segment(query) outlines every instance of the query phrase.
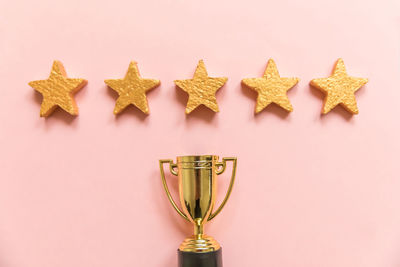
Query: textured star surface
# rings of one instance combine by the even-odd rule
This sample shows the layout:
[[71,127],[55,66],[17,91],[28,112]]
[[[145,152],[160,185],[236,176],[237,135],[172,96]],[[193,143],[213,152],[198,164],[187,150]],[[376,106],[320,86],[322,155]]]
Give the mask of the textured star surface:
[[156,79],[149,79],[141,78],[138,70],[137,63],[132,61],[129,66],[126,74],[123,79],[109,79],[104,81],[108,86],[119,94],[119,96],[116,102],[114,110],[114,114],[118,114],[125,109],[128,105],[132,104],[141,110],[144,114],[149,114],[149,109],[146,94],[146,92],[160,85],[160,81]]
[[320,90],[326,94],[324,101],[324,105],[322,109],[322,114],[326,114],[339,104],[343,106],[346,110],[353,114],[358,114],[358,109],[355,94],[357,90],[368,82],[368,79],[364,78],[359,78],[348,76],[344,63],[342,59],[338,59],[335,66],[333,71],[330,77],[326,78],[314,79],[310,82],[311,85]]
[[37,91],[42,94],[43,98],[40,111],[40,116],[45,117],[49,116],[55,109],[56,107],[60,107],[67,112],[72,115],[78,115],[78,108],[73,97],[74,93],[75,93],[85,86],[87,82],[85,79],[77,78],[67,78],[65,70],[61,62],[57,61],[54,61],[49,78],[46,80],[39,80],[30,82],[29,85]]
[[269,59],[263,77],[255,78],[247,78],[242,80],[242,83],[248,87],[254,90],[258,93],[257,101],[255,109],[255,113],[258,113],[268,106],[269,104],[274,103],[278,105],[289,112],[293,110],[293,108],[287,96],[287,91],[297,84],[299,80],[298,78],[286,78],[280,77],[278,70],[275,63],[272,59]]
[[214,112],[218,112],[219,110],[215,95],[216,91],[220,88],[226,83],[227,79],[226,77],[222,77],[216,78],[208,76],[203,60],[200,60],[197,66],[196,70],[192,79],[180,80],[175,80],[175,84],[180,88],[189,94],[189,97],[186,108],[186,114],[188,114],[200,105],[204,105],[214,111]]

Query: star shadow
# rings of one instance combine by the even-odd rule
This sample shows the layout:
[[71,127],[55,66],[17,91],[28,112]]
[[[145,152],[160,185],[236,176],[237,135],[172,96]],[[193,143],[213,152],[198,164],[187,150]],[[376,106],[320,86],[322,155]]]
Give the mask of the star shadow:
[[[44,119],[46,123],[50,123],[53,121],[60,121],[66,124],[70,125],[76,120],[78,116],[72,115],[65,111],[61,108],[57,106],[53,112],[48,116],[43,118]],[[34,100],[39,106],[40,107],[43,100],[43,98],[41,94],[35,90],[33,90],[32,97]]]
[[[215,112],[203,105],[200,105],[189,114],[186,114],[185,119],[188,122],[192,121],[201,120],[210,123],[214,120],[216,116],[216,112]],[[175,86],[175,90],[176,94],[175,93],[176,98],[181,105],[185,107],[187,103],[188,99],[188,94],[181,89],[177,86]],[[217,93],[218,95],[218,90]]]
[[[290,114],[292,112],[289,112],[282,108],[278,105],[274,103],[271,103],[259,113],[255,113],[253,108],[254,116],[256,119],[261,118],[263,113],[271,113],[283,120],[287,118]],[[253,100],[254,100],[254,105],[256,104],[257,98],[258,93],[247,86],[245,84],[241,83],[241,89],[243,94],[247,97]],[[289,90],[288,93],[293,90],[296,86]]]
[[[123,110],[118,114],[115,115],[115,119],[118,120],[124,118],[131,117],[135,117],[142,121],[146,120],[149,116],[149,114],[147,114],[143,113],[140,109],[135,106],[131,104],[130,104]],[[116,101],[118,98],[118,93],[116,92],[112,89],[109,86],[105,85],[106,89],[108,95],[114,99]],[[154,90],[151,90],[146,93],[148,94],[150,93]]]
[[[343,106],[339,104],[326,114],[322,114],[320,110],[320,113],[319,118],[323,120],[324,120],[329,117],[331,113],[341,117],[347,121],[349,121],[355,116],[352,113],[347,111]],[[322,104],[321,109],[323,108],[324,102],[325,94],[316,88],[310,85],[309,86],[310,90],[313,96],[320,99]]]

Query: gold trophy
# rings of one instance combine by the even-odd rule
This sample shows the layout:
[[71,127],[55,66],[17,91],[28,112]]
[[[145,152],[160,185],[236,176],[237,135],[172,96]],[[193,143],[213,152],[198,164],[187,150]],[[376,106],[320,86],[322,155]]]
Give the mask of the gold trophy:
[[[201,156],[179,156],[176,163],[169,159],[159,161],[161,176],[164,188],[170,202],[179,215],[194,225],[194,234],[183,241],[178,250],[178,267],[222,267],[222,255],[221,248],[218,242],[213,238],[204,234],[203,229],[204,224],[218,215],[225,205],[231,193],[235,179],[237,159],[232,157],[228,158],[223,158],[220,163],[219,157],[214,155],[203,155]],[[217,186],[217,175],[222,174],[225,170],[227,161],[233,161],[231,180],[225,197],[218,208],[213,212],[216,198]],[[165,178],[164,167],[164,163],[169,163],[169,169],[172,174],[178,177],[180,202],[182,210],[177,206],[171,195]]]

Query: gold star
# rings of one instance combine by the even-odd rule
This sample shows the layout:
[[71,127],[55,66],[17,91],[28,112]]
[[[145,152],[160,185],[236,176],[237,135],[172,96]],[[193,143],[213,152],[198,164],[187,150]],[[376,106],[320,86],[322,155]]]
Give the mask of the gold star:
[[278,105],[286,110],[290,112],[293,108],[286,94],[286,92],[299,82],[299,78],[283,78],[279,76],[279,73],[275,63],[272,59],[269,59],[263,77],[257,78],[251,78],[243,79],[241,82],[258,93],[257,102],[255,109],[255,113],[258,113],[268,106],[269,104],[274,103]]
[[54,61],[50,75],[47,80],[43,80],[33,81],[28,84],[37,91],[42,94],[43,98],[40,111],[40,116],[45,117],[49,116],[55,109],[58,106],[64,110],[72,115],[78,115],[78,108],[74,100],[73,95],[87,84],[86,80],[78,78],[67,78],[66,72],[61,62],[59,61]]
[[146,92],[160,85],[160,81],[155,79],[145,79],[140,77],[139,71],[136,62],[132,61],[129,66],[127,73],[123,79],[113,79],[105,80],[105,82],[109,87],[117,92],[119,96],[116,102],[114,110],[114,114],[118,114],[127,107],[127,106],[131,104],[135,106],[141,110],[144,114],[149,114],[148,101],[147,103]]
[[309,83],[313,86],[317,88],[326,94],[324,101],[324,105],[322,110],[322,114],[326,114],[339,104],[340,104],[347,110],[353,114],[358,114],[358,110],[356,100],[354,93],[369,81],[365,78],[358,78],[349,76],[347,75],[344,63],[342,59],[338,59],[335,67],[331,76],[327,78],[314,79]]
[[197,66],[196,70],[194,74],[193,79],[181,80],[175,80],[175,84],[190,95],[186,107],[186,114],[188,114],[200,105],[202,104],[209,108],[215,112],[218,112],[219,110],[215,95],[216,91],[222,87],[226,83],[227,79],[226,77],[213,78],[208,76],[203,60],[200,60]]

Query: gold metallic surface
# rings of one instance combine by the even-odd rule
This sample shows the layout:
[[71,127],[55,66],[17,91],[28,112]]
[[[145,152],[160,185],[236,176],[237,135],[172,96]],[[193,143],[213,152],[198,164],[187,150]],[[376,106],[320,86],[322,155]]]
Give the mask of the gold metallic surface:
[[226,83],[227,79],[226,77],[214,78],[208,76],[203,60],[200,60],[197,66],[196,70],[192,79],[182,80],[175,80],[175,84],[184,91],[188,93],[189,97],[186,108],[186,114],[188,114],[200,105],[202,104],[209,108],[215,112],[218,112],[219,110],[215,95],[216,91],[220,88]]
[[87,81],[83,79],[75,78],[67,78],[65,70],[61,62],[59,61],[54,61],[49,78],[46,80],[39,80],[30,82],[29,85],[37,91],[42,94],[43,98],[41,105],[40,114],[41,117],[47,117],[54,111],[57,106],[61,108],[67,112],[72,115],[78,115],[78,108],[73,97],[74,94],[86,85]]
[[286,92],[299,82],[299,78],[284,78],[280,77],[278,70],[275,63],[272,59],[269,59],[263,77],[255,78],[247,78],[242,80],[242,83],[248,87],[254,90],[258,93],[257,102],[255,109],[255,113],[258,113],[268,106],[269,104],[274,103],[278,105],[288,111],[291,112],[293,108],[286,94]]
[[155,79],[145,79],[140,77],[139,71],[136,62],[132,61],[129,66],[126,74],[123,79],[109,79],[104,81],[108,86],[119,94],[119,96],[116,102],[114,110],[114,114],[118,114],[125,109],[128,105],[132,104],[141,110],[144,114],[149,114],[148,102],[147,101],[146,92],[160,85],[160,81]]
[[204,234],[203,233],[202,238],[198,239],[196,235],[194,235],[185,239],[182,243],[179,248],[179,250],[183,251],[196,252],[206,252],[215,251],[219,249],[221,245],[212,237]]
[[[194,235],[186,239],[181,245],[179,249],[182,251],[201,252],[205,252],[218,250],[221,246],[213,238],[204,234],[203,229],[204,224],[212,219],[222,210],[230,196],[236,176],[236,166],[237,162],[236,158],[223,158],[221,163],[218,160],[218,156],[210,155],[202,156],[178,156],[176,165],[172,160],[160,160],[159,164],[163,185],[170,202],[179,215],[193,224],[194,228]],[[225,170],[227,161],[233,161],[231,180],[225,197],[218,208],[213,212],[216,197],[217,187],[217,175],[222,174]],[[169,163],[169,167],[172,174],[178,176],[180,202],[182,209],[181,211],[173,199],[168,188],[163,167],[163,163]]]
[[335,66],[331,76],[327,78],[313,79],[310,83],[311,85],[320,90],[326,94],[324,101],[324,105],[322,110],[322,114],[326,114],[339,104],[343,106],[346,110],[353,114],[358,114],[358,109],[355,96],[355,92],[369,81],[365,78],[359,78],[348,76],[344,63],[342,59],[338,59]]

